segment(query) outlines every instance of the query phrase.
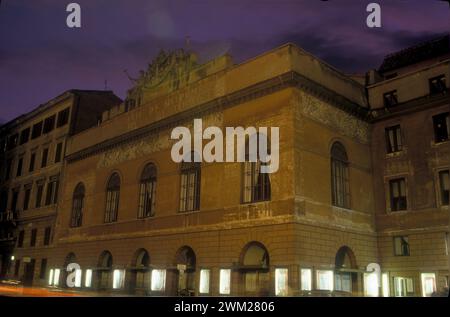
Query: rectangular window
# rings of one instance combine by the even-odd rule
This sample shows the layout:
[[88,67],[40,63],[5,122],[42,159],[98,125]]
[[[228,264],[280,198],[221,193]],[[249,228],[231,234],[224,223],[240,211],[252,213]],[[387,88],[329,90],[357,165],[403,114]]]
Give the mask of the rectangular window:
[[153,269],[151,275],[151,290],[153,291],[157,291],[161,292],[165,290],[166,274],[166,270],[158,269]]
[[433,124],[434,128],[435,140],[436,143],[448,141],[449,140],[450,130],[450,125],[449,112],[445,113],[433,116]]
[[18,160],[16,175],[16,177],[20,177],[22,175],[23,161],[23,157],[20,157]]
[[400,297],[413,296],[414,294],[414,283],[412,278],[398,277],[394,277],[394,287],[395,295],[396,297]]
[[80,269],[76,269],[75,272],[75,277],[74,286],[77,287],[81,287],[82,274],[82,270]]
[[34,139],[35,139],[41,136],[42,134],[43,122],[41,121],[33,125],[32,129],[32,133],[31,138]]
[[287,296],[288,294],[288,269],[286,268],[276,268],[275,271],[275,295],[278,296]]
[[442,75],[429,79],[429,86],[430,94],[432,95],[442,93],[446,91],[446,84],[445,75]]
[[41,260],[40,273],[40,279],[45,279],[47,264],[47,259],[45,258]]
[[62,143],[58,143],[56,147],[55,155],[55,159],[54,162],[57,163],[61,161],[62,155],[62,145],[63,145]]
[[14,214],[17,210],[17,206],[19,194],[19,190],[20,189],[16,188],[12,190],[12,195],[11,210]]
[[28,210],[29,206],[29,204],[31,196],[31,187],[25,187],[24,197],[23,206],[23,210]]
[[435,291],[436,293],[436,278],[435,273],[421,273],[422,294],[423,297],[430,297]]
[[268,164],[259,161],[257,162],[253,162],[245,161],[244,164],[244,176],[243,193],[243,203],[249,203],[254,202],[265,201],[270,200],[271,192],[269,174],[267,173],[261,173],[261,167]]
[[302,267],[301,272],[301,290],[306,291],[311,291],[312,289],[312,270],[310,269],[303,269]]
[[47,188],[45,204],[46,205],[56,204],[57,200],[58,186],[58,180],[52,180],[47,184]]
[[202,294],[209,294],[210,280],[210,270],[208,269],[203,269],[201,270],[200,271],[200,284],[199,293]]
[[31,153],[29,165],[29,172],[32,172],[34,169],[36,157],[36,153]]
[[231,272],[231,270],[229,269],[220,269],[220,278],[219,293],[222,295],[229,295],[230,293]]
[[383,297],[389,297],[390,295],[390,289],[388,273],[382,273],[382,287]]
[[449,190],[450,186],[449,177],[449,170],[445,170],[447,171],[441,171],[440,170],[439,175],[440,197],[442,206],[443,205],[449,205]]
[[66,108],[58,113],[57,124],[57,128],[61,127],[67,124],[68,123],[69,115],[70,108]]
[[50,245],[51,237],[51,227],[47,227],[45,228],[44,237],[44,246],[46,246]]
[[17,146],[19,138],[19,134],[17,133],[8,137],[7,145],[7,149],[10,150],[14,149]]
[[19,233],[17,246],[18,248],[22,248],[23,246],[24,239],[25,235],[25,231],[23,230],[22,229]]
[[59,285],[60,275],[60,269],[55,269],[54,272],[53,280],[53,284],[54,286],[58,286]]
[[20,260],[16,260],[15,265],[14,275],[17,277],[19,275],[20,269],[20,262],[21,264]]
[[54,270],[52,269],[50,269],[49,273],[49,277],[48,284],[50,287],[53,283],[53,280]]
[[36,244],[37,233],[37,229],[35,228],[34,230],[33,228],[31,232],[30,247],[34,247]]
[[41,183],[37,185],[36,196],[35,207],[37,208],[41,207],[44,184]]
[[90,288],[92,284],[92,271],[91,269],[87,269],[86,271],[85,278],[85,287]]
[[113,289],[119,289],[123,288],[125,279],[125,272],[126,271],[117,269],[113,271]]
[[334,278],[332,270],[317,270],[317,289],[322,290],[326,290],[333,291],[333,286],[334,288],[333,282]]
[[192,211],[199,210],[200,204],[200,167],[193,167],[182,171],[181,178],[180,203],[180,212]]
[[402,142],[400,125],[396,125],[396,126],[386,128],[385,130],[386,140],[387,153],[391,153],[398,152],[402,150]]
[[42,154],[41,164],[41,168],[43,168],[47,166],[48,154],[49,150],[50,149],[47,148],[43,149]]
[[10,176],[11,176],[12,160],[13,159],[7,159],[6,164],[5,176],[5,180],[9,180]]
[[391,211],[395,211],[406,210],[407,208],[406,184],[404,178],[399,178],[401,179],[394,179],[389,181],[390,191],[390,197]]
[[22,145],[28,142],[30,135],[31,128],[27,128],[23,130],[22,131],[20,135],[20,145]]
[[391,91],[384,93],[383,98],[385,107],[390,107],[394,106],[398,104],[397,94],[397,90],[392,90],[394,91]]
[[377,273],[364,273],[364,292],[365,296],[372,297],[378,297],[379,295],[379,291],[378,278]]
[[394,237],[394,255],[397,256],[408,256],[410,255],[409,240],[407,236],[396,236],[398,237]]
[[53,115],[53,116],[46,118],[44,122],[43,133],[46,134],[50,132],[54,129],[55,125],[55,119],[56,115]]

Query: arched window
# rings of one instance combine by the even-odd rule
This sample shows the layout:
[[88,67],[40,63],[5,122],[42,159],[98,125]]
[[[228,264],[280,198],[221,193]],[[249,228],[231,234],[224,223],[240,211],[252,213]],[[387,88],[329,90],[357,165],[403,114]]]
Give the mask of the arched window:
[[157,175],[156,169],[155,165],[150,163],[146,165],[141,175],[140,181],[139,204],[138,214],[138,218],[142,218],[149,217],[153,216],[155,211],[155,194]]
[[[261,166],[267,165],[267,163],[263,162],[259,159],[259,147],[260,137],[267,137],[262,134],[256,134],[256,135],[246,140],[245,149],[245,159],[243,171],[243,194],[242,199],[244,203],[256,202],[261,201],[266,201],[271,199],[271,191],[270,178],[268,173],[261,173]],[[270,155],[270,151],[269,142],[266,142],[268,155]],[[255,152],[253,160],[250,151]]]
[[242,251],[240,259],[240,266],[239,270],[246,295],[268,296],[270,289],[269,264],[269,253],[263,244],[254,241],[247,244]]
[[118,209],[119,205],[120,189],[120,178],[118,174],[114,172],[110,178],[108,182],[107,187],[106,204],[105,217],[104,222],[108,223],[117,221]]
[[113,257],[109,251],[103,251],[99,258],[97,272],[98,270],[98,283],[99,289],[107,289],[111,287],[111,274],[113,261]]
[[73,195],[72,206],[71,220],[70,225],[72,227],[80,227],[82,224],[83,208],[84,204],[85,188],[83,184],[84,183],[79,183],[75,188]]
[[181,164],[181,177],[180,200],[180,212],[182,212],[198,210],[200,206],[200,195],[201,173],[201,162],[194,162],[195,152],[191,152],[191,157],[190,162],[183,161]]
[[345,208],[350,208],[350,197],[349,182],[348,159],[346,151],[343,145],[339,142],[335,142],[332,147],[331,152],[331,178],[332,200],[332,205]]

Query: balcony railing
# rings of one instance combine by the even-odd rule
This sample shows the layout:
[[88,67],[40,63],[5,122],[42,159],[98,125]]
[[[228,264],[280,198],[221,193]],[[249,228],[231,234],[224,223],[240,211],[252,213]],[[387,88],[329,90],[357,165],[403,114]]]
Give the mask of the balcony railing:
[[18,212],[16,211],[8,211],[0,213],[0,222],[13,222],[17,220]]

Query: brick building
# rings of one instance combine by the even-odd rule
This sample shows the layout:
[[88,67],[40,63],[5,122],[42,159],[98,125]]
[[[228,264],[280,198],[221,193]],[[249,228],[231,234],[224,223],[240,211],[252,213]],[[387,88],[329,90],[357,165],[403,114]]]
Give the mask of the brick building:
[[[60,192],[53,247],[45,270],[46,284],[65,288],[68,263],[80,264],[74,275],[75,288],[111,292],[151,295],[303,295],[426,296],[448,285],[448,238],[449,100],[448,93],[450,50],[448,36],[386,57],[379,70],[369,72],[366,79],[346,75],[294,45],[287,44],[239,64],[234,64],[228,54],[199,65],[194,54],[182,50],[167,54],[162,51],[136,81],[124,102],[103,112],[99,125],[67,138],[63,185]],[[260,174],[261,163],[226,162],[176,163],[171,159],[171,130],[179,125],[193,129],[193,120],[203,119],[203,127],[280,127],[279,170],[272,174]]]

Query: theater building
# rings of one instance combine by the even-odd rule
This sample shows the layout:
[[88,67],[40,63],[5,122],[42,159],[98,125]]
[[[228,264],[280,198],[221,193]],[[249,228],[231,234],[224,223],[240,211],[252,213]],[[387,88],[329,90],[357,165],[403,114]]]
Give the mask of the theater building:
[[[448,92],[450,51],[449,38],[445,37],[387,56],[378,70],[368,72],[366,78],[347,75],[293,44],[287,44],[236,65],[227,54],[205,63],[198,63],[195,54],[181,50],[170,53],[161,52],[134,82],[124,102],[104,110],[97,125],[65,138],[65,159],[53,240],[43,283],[52,287],[67,287],[67,279],[74,282],[73,290],[90,290],[106,294],[248,296],[428,296],[448,285],[448,228],[449,112],[450,104]],[[260,173],[263,162],[174,162],[171,157],[172,146],[171,131],[177,127],[188,127],[193,135],[193,119],[202,119],[204,127],[279,127],[279,170],[271,174]],[[79,264],[72,274],[65,269],[70,262]],[[25,255],[13,251],[16,259]]]
[[59,189],[63,181],[63,162],[67,140],[69,136],[97,124],[98,118],[104,110],[122,101],[109,91],[92,91],[70,90],[31,111],[0,127],[0,163],[2,167],[0,175],[0,239],[1,269],[0,274],[2,278],[20,279],[26,285],[45,284],[54,241],[54,227],[56,216]]

